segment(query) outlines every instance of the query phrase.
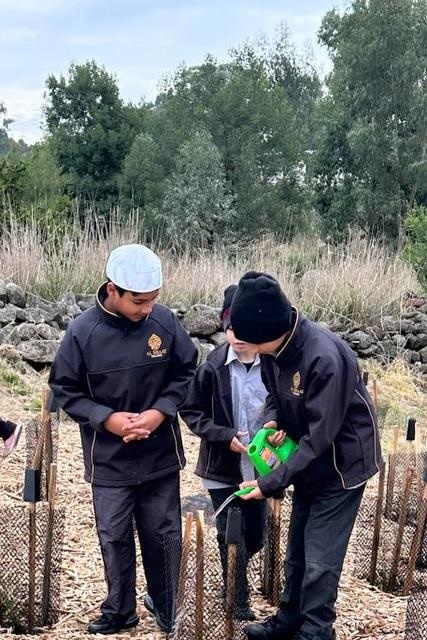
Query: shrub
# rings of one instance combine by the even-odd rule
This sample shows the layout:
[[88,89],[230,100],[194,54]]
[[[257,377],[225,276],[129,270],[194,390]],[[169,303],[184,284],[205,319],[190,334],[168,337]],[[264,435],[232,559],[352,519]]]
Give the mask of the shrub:
[[413,267],[417,273],[422,285],[427,289],[427,208],[421,206],[413,208],[405,222],[405,227],[407,235],[407,239],[403,254],[406,259]]

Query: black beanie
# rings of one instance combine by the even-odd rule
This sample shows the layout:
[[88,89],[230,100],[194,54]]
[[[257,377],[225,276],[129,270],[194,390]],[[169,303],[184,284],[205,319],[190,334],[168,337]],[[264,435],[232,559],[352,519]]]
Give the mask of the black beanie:
[[222,308],[220,314],[220,318],[222,322],[224,331],[226,331],[230,326],[230,310],[233,297],[238,287],[234,284],[227,287],[224,292],[224,299]]
[[277,279],[265,273],[250,271],[243,275],[239,282],[237,290],[233,298],[230,317],[233,330],[237,339],[254,344],[259,344],[275,340],[282,336],[291,328],[292,320],[292,308],[289,301],[281,289]]

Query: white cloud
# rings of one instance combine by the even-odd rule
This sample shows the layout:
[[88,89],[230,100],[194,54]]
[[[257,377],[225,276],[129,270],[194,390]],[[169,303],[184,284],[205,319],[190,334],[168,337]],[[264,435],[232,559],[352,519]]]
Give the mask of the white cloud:
[[22,138],[28,143],[32,143],[38,140],[42,137],[41,125],[42,115],[43,89],[30,89],[22,87],[18,85],[0,85],[0,98],[7,110],[7,117],[15,120],[10,127],[10,133],[15,139]]

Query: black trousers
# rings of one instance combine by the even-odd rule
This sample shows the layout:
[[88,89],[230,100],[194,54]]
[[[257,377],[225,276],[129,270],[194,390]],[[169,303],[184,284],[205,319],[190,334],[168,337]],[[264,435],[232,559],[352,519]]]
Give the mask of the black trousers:
[[306,492],[299,488],[294,489],[292,510],[284,568],[286,582],[278,615],[279,619],[286,625],[312,635],[315,638],[329,638],[336,617],[335,608],[339,581],[350,535],[357,515],[365,486],[350,490],[334,490],[316,493]]
[[133,521],[135,523],[140,545],[148,591],[163,622],[171,627],[175,613],[175,601],[181,554],[181,519],[179,481],[179,471],[136,486],[115,487],[93,486],[93,501],[97,528],[105,570],[108,594],[101,607],[102,614],[126,618],[136,610],[136,554]]
[[13,433],[15,429],[16,425],[13,423],[9,421],[0,419],[0,436],[4,441],[8,439]]
[[[228,508],[241,508],[242,516],[242,543],[237,545],[236,592],[236,608],[243,608],[248,606],[249,592],[247,577],[247,565],[250,558],[263,548],[265,533],[266,506],[265,501],[244,501],[237,498],[216,517],[217,537],[222,567],[224,584],[226,584],[227,566],[227,549],[225,541]],[[221,505],[238,487],[237,488],[213,489],[209,490],[214,510],[218,509]]]

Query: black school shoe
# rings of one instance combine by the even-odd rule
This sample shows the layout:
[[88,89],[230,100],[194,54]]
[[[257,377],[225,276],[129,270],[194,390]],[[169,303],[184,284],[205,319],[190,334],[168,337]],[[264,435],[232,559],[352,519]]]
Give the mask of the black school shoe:
[[129,629],[135,627],[139,622],[139,618],[135,612],[124,619],[120,616],[114,616],[103,614],[98,618],[92,621],[87,627],[87,631],[92,634],[102,634],[106,635],[118,633],[119,631]]
[[248,624],[244,631],[247,636],[248,640],[292,640],[295,636],[295,629],[291,629],[288,625],[282,623],[275,614],[265,620],[263,623]]
[[143,601],[146,609],[153,615],[155,619],[157,624],[161,630],[167,633],[171,633],[173,629],[172,625],[164,622],[160,617],[159,613],[155,607],[152,597],[148,594],[146,594]]

